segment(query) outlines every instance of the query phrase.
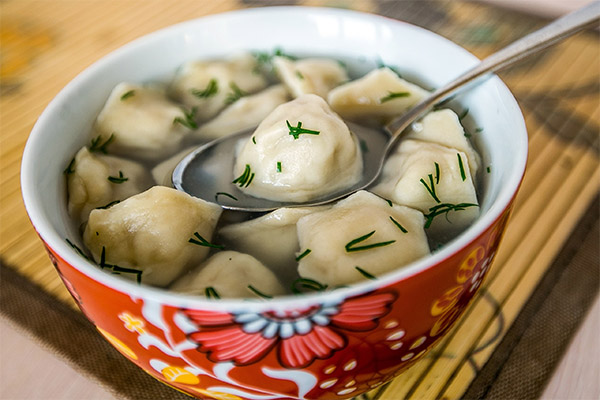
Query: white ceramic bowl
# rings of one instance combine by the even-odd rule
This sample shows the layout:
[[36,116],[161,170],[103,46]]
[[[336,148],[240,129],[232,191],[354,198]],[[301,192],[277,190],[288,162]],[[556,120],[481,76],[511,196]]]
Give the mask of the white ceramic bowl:
[[[223,57],[241,50],[271,51],[278,46],[292,54],[336,57],[373,67],[378,61],[399,67],[405,77],[427,87],[439,87],[478,62],[476,58],[461,47],[424,29],[384,17],[337,9],[294,7],[267,7],[215,15],[175,25],[141,38],[104,57],[76,77],[50,103],[34,127],[24,153],[22,167],[22,191],[28,214],[66,285],[86,315],[118,350],[153,376],[192,395],[217,398],[225,393],[250,398],[306,397],[311,398],[344,398],[356,395],[390,379],[418,359],[441,338],[465,308],[483,278],[496,251],[513,200],[523,176],[527,154],[527,135],[520,109],[506,86],[495,77],[461,95],[456,101],[469,110],[469,122],[484,129],[472,138],[481,153],[483,169],[491,168],[484,178],[480,218],[456,239],[431,256],[377,279],[328,293],[255,302],[236,300],[213,301],[184,296],[134,283],[109,274],[83,258],[64,239],[81,244],[77,230],[67,214],[65,179],[62,172],[76,152],[90,141],[90,127],[113,87],[122,81],[143,82],[168,79],[184,61]],[[253,315],[281,325],[298,326],[300,319],[310,321],[310,331],[266,338],[247,331],[235,317]],[[199,345],[187,339],[192,331],[228,331],[240,343],[256,341],[254,358],[235,350],[225,357],[222,335]],[[365,312],[348,319],[349,308],[369,304]],[[295,363],[290,358],[303,352],[305,358]]]

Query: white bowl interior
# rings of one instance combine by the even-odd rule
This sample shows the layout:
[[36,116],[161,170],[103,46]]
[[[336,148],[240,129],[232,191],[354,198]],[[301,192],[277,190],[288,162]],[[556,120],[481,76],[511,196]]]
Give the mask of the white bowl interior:
[[[427,87],[439,87],[478,62],[474,56],[446,39],[418,27],[383,17],[339,9],[298,7],[268,7],[220,14],[179,24],[143,37],[117,50],[86,69],[61,91],[42,114],[35,126],[27,143],[22,164],[22,187],[26,208],[35,227],[44,240],[68,262],[87,274],[107,285],[140,297],[152,296],[155,300],[178,306],[202,303],[206,301],[143,286],[109,275],[83,259],[65,242],[65,238],[78,241],[79,235],[66,212],[66,192],[63,171],[77,150],[89,142],[92,123],[113,87],[121,81],[142,82],[168,79],[185,61],[226,56],[241,50],[271,51],[278,46],[290,53],[338,57],[373,66],[379,61],[399,68],[405,76]],[[472,138],[482,154],[484,179],[484,193],[480,202],[482,214],[476,223],[443,249],[431,256],[383,277],[376,284],[369,282],[334,292],[357,293],[369,290],[378,285],[407,277],[444,259],[476,237],[501,214],[518,188],[527,158],[527,137],[521,112],[510,92],[500,80],[495,77],[457,97],[460,106],[469,109],[468,124],[484,129]],[[234,300],[220,300],[218,307],[228,307],[243,302]],[[298,300],[290,299],[250,304],[288,304]],[[488,165],[492,172],[484,173]]]

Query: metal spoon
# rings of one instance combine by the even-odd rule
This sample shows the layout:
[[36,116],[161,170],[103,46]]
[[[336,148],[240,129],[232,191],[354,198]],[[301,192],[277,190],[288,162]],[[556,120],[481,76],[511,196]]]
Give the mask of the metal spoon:
[[253,130],[246,131],[210,142],[200,147],[187,156],[178,164],[173,173],[173,183],[176,188],[199,198],[217,203],[226,209],[251,212],[267,212],[281,207],[304,206],[314,206],[332,202],[368,187],[376,181],[382,171],[385,160],[404,130],[435,105],[446,100],[457,92],[469,86],[484,77],[564,39],[585,28],[597,24],[600,19],[600,2],[594,2],[587,6],[573,12],[522,38],[486,58],[473,68],[434,92],[413,108],[387,125],[384,129],[373,129],[350,123],[348,125],[358,138],[368,143],[368,151],[363,152],[363,176],[360,182],[354,186],[305,203],[289,203],[258,198],[246,194],[238,189],[232,182],[232,177],[235,149],[240,139],[249,138]]

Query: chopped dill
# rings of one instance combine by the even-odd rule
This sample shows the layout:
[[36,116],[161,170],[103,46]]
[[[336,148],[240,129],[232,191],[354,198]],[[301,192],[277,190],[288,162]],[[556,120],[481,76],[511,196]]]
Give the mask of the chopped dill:
[[311,253],[311,249],[306,249],[306,250],[296,257],[295,259],[297,262],[299,261],[306,256]]
[[437,196],[435,188],[435,185],[432,174],[428,174],[430,185],[428,185],[421,177],[420,181],[425,187],[426,189],[432,197],[436,202],[437,203],[441,203],[441,202]]
[[445,214],[447,219],[449,211],[461,211],[467,208],[472,207],[478,207],[478,204],[468,203],[451,204],[447,203],[442,203],[430,208],[429,213],[424,215],[426,219],[425,228],[429,228],[435,217],[442,214]]
[[458,117],[458,118],[461,123],[463,119],[467,116],[469,112],[469,108],[466,108]]
[[[312,279],[306,278],[298,278],[292,282],[291,289],[293,293],[297,294],[301,294],[307,291],[316,291],[318,292],[327,290],[328,285],[324,284]],[[306,289],[304,291],[300,289]]]
[[100,135],[92,139],[91,144],[89,150],[91,152],[101,152],[99,153],[107,154],[107,148],[110,143],[112,143],[115,138],[114,133],[113,132],[108,139],[103,143],[102,142],[102,135]]
[[434,162],[435,168],[435,176],[436,184],[439,184],[440,174],[440,167],[438,163],[436,162]]
[[396,220],[391,216],[389,217],[392,222],[404,233],[408,233],[408,229],[407,231],[406,228],[405,228]]
[[362,275],[366,278],[370,280],[375,280],[378,278],[362,268],[358,266],[355,266],[355,269]]
[[232,91],[228,93],[226,98],[225,100],[225,104],[230,105],[234,103],[240,99],[240,98],[245,96],[248,94],[247,93],[243,91],[233,82],[232,81],[229,85]]
[[354,246],[370,238],[376,231],[374,230],[369,233],[357,238],[352,240],[345,245],[346,252],[353,252],[367,250],[374,248],[381,247],[391,244],[395,242],[395,240],[380,242],[375,243],[366,245],[358,246]]
[[74,165],[75,167],[75,158],[72,158],[67,168],[62,172],[67,175],[70,174],[71,174],[75,172]]
[[234,201],[238,201],[238,199],[234,196],[228,193],[224,192],[217,192],[215,195],[215,201],[218,202],[218,196],[225,196],[230,198],[234,200]]
[[123,101],[135,95],[135,90],[128,90],[130,91],[125,92],[120,98],[121,101]]
[[286,120],[286,123],[289,130],[289,135],[293,135],[294,139],[299,139],[300,134],[320,135],[320,131],[311,130],[303,128],[302,127],[302,122],[299,121],[295,127],[290,124],[288,120]]
[[222,245],[213,244],[208,241],[204,238],[197,232],[194,233],[195,238],[190,238],[187,242],[192,243],[201,246],[219,249],[224,249],[224,246]]
[[279,173],[283,172],[282,171],[282,166],[280,161],[279,160],[276,164],[276,171]]
[[384,102],[390,101],[397,98],[408,97],[411,95],[410,92],[392,92],[388,91],[388,95],[384,96],[385,97],[380,98],[379,102],[382,103],[386,103]]
[[265,294],[260,291],[253,286],[251,285],[247,285],[248,289],[250,290],[258,296],[267,299],[272,299],[273,297],[273,296]]
[[232,181],[232,183],[237,184],[241,187],[248,187],[252,181],[255,175],[255,174],[251,172],[250,164],[246,164],[244,172],[238,177],[236,179]]
[[122,274],[120,273],[135,274],[136,276],[136,280],[138,284],[141,284],[141,280],[143,271],[131,268],[125,268],[114,264],[110,264],[106,262],[106,249],[104,245],[102,248],[100,264],[99,265],[101,269],[110,269],[113,274]]
[[97,209],[107,209],[116,204],[120,203],[120,200],[116,200],[109,203],[104,206],[100,207],[97,207]]
[[210,286],[205,288],[205,297],[209,299],[220,299],[220,295],[218,293],[214,288]]
[[476,128],[475,132],[478,133],[480,133],[484,131],[484,129],[480,127],[478,128]]
[[369,150],[366,140],[362,139],[360,139],[359,143],[361,151],[364,153],[367,153]]
[[252,140],[253,144],[256,144],[256,140],[255,136],[252,136]]
[[85,252],[84,252],[76,245],[67,238],[66,237],[66,242],[74,249],[75,249],[78,254],[85,259],[89,261],[91,261],[91,260]]
[[486,171],[488,172],[486,173],[491,173],[491,166],[487,166]]
[[198,126],[194,119],[195,119],[195,115],[197,111],[197,107],[193,107],[190,112],[188,112],[184,109],[182,109],[182,110],[184,114],[184,118],[179,117],[175,117],[173,121],[173,124],[178,123],[190,129],[196,129],[199,127]]
[[394,72],[398,77],[402,78],[402,76],[397,67],[386,64],[379,58],[377,61],[377,68],[379,69],[383,68],[387,68]]
[[123,173],[120,169],[119,171],[119,176],[117,177],[110,176],[107,178],[111,183],[120,184],[125,182],[129,180],[128,179],[127,177],[124,177]]
[[193,89],[190,89],[190,93],[196,97],[203,99],[205,99],[213,96],[217,94],[218,92],[218,84],[217,80],[213,78],[209,82],[204,90]]
[[296,70],[295,73],[298,79],[303,80],[304,80],[304,75],[298,70]]
[[462,159],[460,153],[457,153],[459,167],[462,180],[463,181],[467,180],[466,179],[466,175]]

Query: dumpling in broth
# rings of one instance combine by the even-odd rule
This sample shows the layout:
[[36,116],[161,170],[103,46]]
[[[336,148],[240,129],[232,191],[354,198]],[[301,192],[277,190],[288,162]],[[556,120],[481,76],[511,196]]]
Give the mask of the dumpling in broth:
[[[448,210],[428,224],[428,232],[435,233],[442,233],[456,231],[466,228],[479,214],[478,202],[473,180],[465,153],[454,149],[432,143],[414,140],[404,140],[389,157],[384,167],[380,184],[373,188],[373,192],[391,200],[396,203],[420,210],[426,215],[436,211]],[[468,204],[468,206],[453,208],[453,205]]]
[[275,85],[256,94],[242,97],[226,108],[217,116],[201,126],[193,135],[198,138],[208,140],[226,136],[238,132],[254,128],[271,112],[278,106],[288,101],[289,94],[283,85]]
[[124,159],[99,153],[92,153],[84,146],[76,155],[67,171],[68,208],[70,216],[81,222],[86,221],[90,212],[95,208],[104,207],[111,203],[124,200],[151,187],[152,181],[146,169],[139,163]]
[[163,287],[168,285],[185,270],[198,264],[206,258],[211,248],[210,242],[222,209],[214,204],[195,198],[177,190],[161,186],[155,186],[148,190],[121,202],[107,209],[96,209],[91,212],[83,237],[85,244],[101,267],[109,265],[141,271],[141,283]]
[[184,64],[172,83],[170,91],[174,98],[181,102],[191,109],[196,108],[195,118],[197,122],[206,121],[214,117],[232,101],[242,95],[257,92],[267,86],[267,81],[261,74],[256,73],[258,66],[256,60],[251,54],[244,53],[225,60],[194,61]]
[[268,296],[283,295],[285,291],[275,275],[259,261],[249,255],[233,251],[225,251],[214,254],[189,274],[182,277],[171,286],[171,290],[192,295],[200,295],[217,298],[255,298],[261,294]]
[[296,98],[304,94],[315,94],[326,99],[328,92],[349,79],[345,69],[336,61],[329,59],[308,58],[295,61],[281,56],[273,58],[273,63],[277,73],[281,80],[287,87],[292,95]]
[[301,218],[297,224],[301,255],[298,270],[301,277],[312,279],[332,287],[349,284],[366,279],[361,270],[375,276],[397,269],[428,254],[429,248],[423,226],[424,222],[423,215],[420,211],[391,203],[369,192],[360,191],[341,201],[328,210],[311,214]]
[[429,94],[426,90],[401,78],[389,68],[384,67],[370,72],[366,75],[356,80],[341,85],[329,92],[327,99],[333,110],[346,119],[357,121],[367,120],[373,122],[384,122],[403,113],[418,103]]
[[239,184],[240,189],[253,196],[282,201],[306,201],[317,198],[353,185],[360,180],[362,172],[362,156],[357,138],[348,128],[346,124],[333,112],[322,98],[311,93],[279,106],[261,122],[251,138],[242,145],[234,165],[234,183]]
[[175,121],[186,121],[186,115],[180,107],[168,99],[164,91],[156,87],[149,87],[125,83],[121,83],[115,87],[97,118],[95,125],[95,129],[99,135],[98,142],[103,144],[112,153],[127,156],[135,155],[136,157],[153,160],[167,156],[176,151],[184,137],[190,132],[190,128]]

